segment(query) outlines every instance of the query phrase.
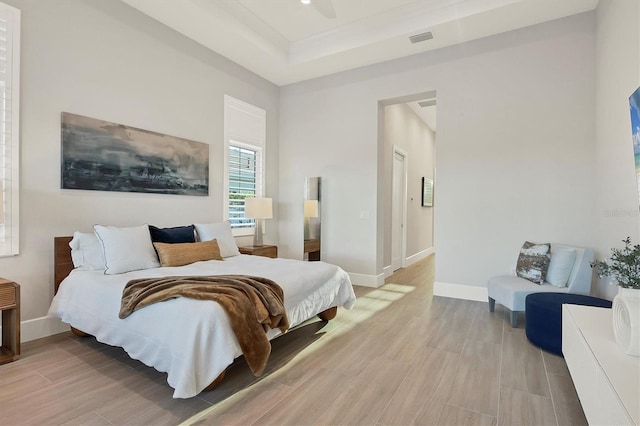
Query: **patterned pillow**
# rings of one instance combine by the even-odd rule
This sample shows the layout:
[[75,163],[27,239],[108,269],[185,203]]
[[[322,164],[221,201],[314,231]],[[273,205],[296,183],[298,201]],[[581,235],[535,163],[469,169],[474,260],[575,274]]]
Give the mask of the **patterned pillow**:
[[537,284],[543,284],[550,261],[550,244],[535,244],[527,241],[523,244],[517,261],[516,274],[519,277],[524,278]]

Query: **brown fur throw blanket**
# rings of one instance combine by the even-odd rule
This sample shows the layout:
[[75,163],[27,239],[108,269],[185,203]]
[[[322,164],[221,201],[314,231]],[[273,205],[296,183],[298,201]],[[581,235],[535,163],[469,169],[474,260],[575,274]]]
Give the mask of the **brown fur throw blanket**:
[[186,297],[199,300],[210,300],[219,303],[228,315],[230,323],[249,366],[256,376],[262,375],[271,351],[271,345],[265,333],[271,328],[279,328],[283,333],[288,329],[289,324],[283,302],[284,293],[281,287],[274,282],[265,278],[241,275],[218,275],[216,276],[178,276],[129,280],[123,291],[121,307],[119,317],[123,319],[135,311],[151,304],[179,297]]

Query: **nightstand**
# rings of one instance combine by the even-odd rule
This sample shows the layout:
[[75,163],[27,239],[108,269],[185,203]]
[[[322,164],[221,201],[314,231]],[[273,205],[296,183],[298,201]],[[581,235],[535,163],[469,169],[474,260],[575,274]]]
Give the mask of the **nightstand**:
[[261,246],[247,246],[239,247],[240,254],[254,255],[273,258],[278,258],[278,250],[277,246],[271,245],[265,245]]
[[308,254],[308,261],[320,261],[320,239],[309,239],[304,241],[304,253]]
[[17,283],[1,278],[0,279],[0,314],[2,317],[2,337],[0,349],[0,364],[11,362],[17,360],[20,355],[20,287]]

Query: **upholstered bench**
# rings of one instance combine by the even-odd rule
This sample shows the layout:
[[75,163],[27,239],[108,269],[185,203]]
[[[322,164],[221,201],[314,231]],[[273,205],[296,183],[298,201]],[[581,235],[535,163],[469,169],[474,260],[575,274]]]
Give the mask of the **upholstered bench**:
[[527,295],[525,300],[526,308],[526,336],[533,344],[548,351],[562,356],[562,304],[571,304],[600,307],[611,308],[613,302],[603,299],[579,294],[557,293],[535,293]]

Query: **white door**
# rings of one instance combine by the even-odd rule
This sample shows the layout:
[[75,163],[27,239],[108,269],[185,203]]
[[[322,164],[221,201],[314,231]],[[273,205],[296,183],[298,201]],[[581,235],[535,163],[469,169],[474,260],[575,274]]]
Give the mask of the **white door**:
[[405,247],[405,226],[406,186],[406,153],[394,148],[392,172],[393,179],[392,184],[392,210],[391,221],[392,225],[391,236],[392,247],[391,248],[392,270],[395,271],[403,266]]

